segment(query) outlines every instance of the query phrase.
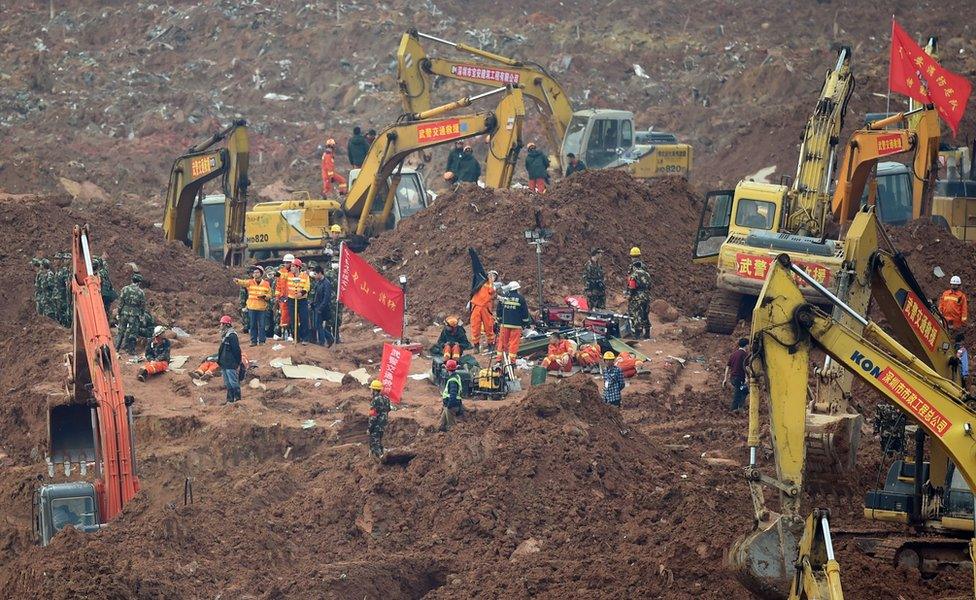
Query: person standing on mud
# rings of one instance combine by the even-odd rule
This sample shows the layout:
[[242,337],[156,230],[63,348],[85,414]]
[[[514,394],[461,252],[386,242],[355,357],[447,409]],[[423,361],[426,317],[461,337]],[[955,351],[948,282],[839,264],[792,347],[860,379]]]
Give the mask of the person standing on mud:
[[649,339],[651,327],[649,316],[651,279],[641,260],[641,252],[640,247],[631,247],[630,254],[632,261],[627,281],[628,311],[635,337],[639,339]]
[[731,412],[737,413],[744,408],[745,402],[748,395],[748,383],[746,373],[746,364],[749,354],[747,348],[750,341],[744,337],[739,339],[738,346],[729,357],[723,377],[722,384],[723,388],[731,384],[732,396]]
[[584,269],[583,279],[584,283],[584,291],[590,310],[604,309],[606,304],[606,300],[605,277],[603,269],[599,262],[602,253],[598,248],[591,251],[590,257]]
[[226,391],[226,403],[234,403],[241,400],[240,371],[242,363],[242,354],[238,336],[232,325],[232,319],[229,315],[225,315],[220,318],[220,329],[221,340],[217,355],[217,362],[222,373]]
[[462,381],[460,375],[457,374],[458,362],[451,359],[445,362],[445,368],[449,374],[442,393],[442,401],[443,407],[439,429],[442,431],[449,431],[455,424],[457,418],[463,415],[464,411],[461,398],[462,390]]
[[370,453],[375,457],[380,458],[384,452],[382,440],[388,421],[388,415],[392,408],[389,398],[382,393],[382,383],[378,380],[371,380],[370,387],[372,394],[367,429]]
[[136,344],[146,307],[146,293],[141,288],[144,278],[139,272],[132,275],[132,282],[121,290],[119,300],[119,306],[116,317],[117,326],[116,349],[125,351],[130,354],[134,354]]
[[622,397],[622,391],[625,385],[625,382],[622,370],[614,364],[616,357],[612,351],[608,351],[603,354],[604,364],[604,380],[603,399],[603,403],[620,408]]

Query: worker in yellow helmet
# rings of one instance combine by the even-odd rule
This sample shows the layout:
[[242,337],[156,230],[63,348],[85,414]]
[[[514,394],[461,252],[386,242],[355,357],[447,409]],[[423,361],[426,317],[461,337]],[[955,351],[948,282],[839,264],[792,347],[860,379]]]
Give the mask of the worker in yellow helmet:
[[333,260],[338,260],[339,251],[343,235],[342,227],[338,224],[332,224],[328,231],[328,235],[323,238],[324,253],[331,256]]
[[603,354],[604,362],[604,380],[603,399],[604,403],[619,408],[621,404],[621,393],[624,387],[624,377],[620,368],[614,364],[616,357],[613,352],[608,351]]
[[370,453],[375,457],[381,457],[384,452],[382,440],[388,421],[388,414],[392,408],[390,400],[383,392],[383,385],[381,381],[374,379],[369,386],[372,394],[367,427]]
[[625,292],[628,299],[628,313],[635,336],[639,339],[649,339],[651,326],[649,318],[650,300],[650,290],[651,282],[649,273],[647,272],[641,259],[641,251],[639,247],[633,246],[629,253],[632,260],[627,279],[627,288]]

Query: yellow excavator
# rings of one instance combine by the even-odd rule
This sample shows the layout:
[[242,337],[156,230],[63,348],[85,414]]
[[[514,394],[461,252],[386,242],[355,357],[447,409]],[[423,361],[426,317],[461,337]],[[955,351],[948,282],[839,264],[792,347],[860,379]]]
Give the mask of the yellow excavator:
[[[521,89],[507,86],[421,112],[402,115],[398,121],[380,131],[372,145],[344,200],[304,199],[256,204],[246,215],[246,238],[249,251],[259,259],[269,258],[273,252],[283,251],[314,256],[324,248],[330,226],[338,223],[348,233],[367,238],[394,227],[397,222],[425,208],[429,201],[426,189],[416,183],[418,176],[403,166],[404,160],[413,152],[478,136],[490,136],[489,148],[484,180],[488,187],[505,188],[510,186],[522,140],[522,130],[525,113]],[[451,116],[452,112],[471,105],[474,101],[501,94],[505,95],[495,109]]]
[[[817,509],[804,518],[800,504],[803,497],[806,420],[810,385],[809,370],[812,349],[823,351],[835,364],[877,391],[932,441],[930,462],[923,460],[921,443],[916,444],[914,485],[869,493],[865,512],[869,517],[927,526],[945,532],[952,530],[966,537],[955,548],[971,560],[976,550],[973,533],[973,486],[976,480],[975,398],[960,386],[957,369],[953,368],[948,341],[936,318],[910,290],[897,283],[897,272],[886,272],[895,278],[886,285],[880,304],[889,323],[896,323],[895,335],[913,343],[903,343],[835,295],[786,254],[780,254],[771,266],[752,317],[752,344],[749,417],[750,464],[747,471],[755,518],[753,531],[734,545],[728,558],[743,583],[761,596],[837,600],[843,597],[839,563],[834,553],[828,511]],[[770,441],[775,459],[775,476],[765,475],[758,462],[761,437],[760,406],[764,395],[768,397]],[[814,290],[831,308],[859,326],[854,330],[810,301],[801,285]],[[854,217],[851,232],[867,232],[878,225],[870,209]],[[908,550],[918,558],[929,545],[944,553],[947,545],[939,539],[931,546],[924,537]],[[763,487],[773,488],[779,495],[779,511],[772,510],[765,502]],[[865,274],[877,284],[878,263],[869,261]]]
[[[197,255],[219,261],[229,266],[238,266],[244,261],[246,247],[244,235],[248,187],[249,145],[246,120],[238,120],[209,138],[193,146],[175,160],[171,169],[164,210],[163,230],[166,240],[178,240],[192,247]],[[205,184],[220,177],[221,194],[205,195],[203,189]]]
[[[791,185],[741,181],[735,189],[708,192],[693,249],[694,262],[717,264],[716,287],[706,312],[707,331],[729,334],[741,319],[749,314],[768,269],[778,252],[788,252],[828,289],[836,290],[843,265],[843,232],[862,203],[878,205],[883,216],[887,202],[899,202],[870,179],[878,162],[884,158],[915,151],[914,166],[918,179],[911,198],[913,216],[930,215],[931,203],[926,201],[930,174],[936,164],[940,136],[937,112],[930,106],[890,116],[853,133],[839,162],[837,187],[830,193],[844,113],[855,83],[850,71],[850,49],[841,49],[835,67],[827,72],[817,105],[804,130],[796,177]],[[863,190],[868,189],[867,197],[862,199]],[[915,125],[907,129],[910,118]],[[902,128],[885,129],[896,124]]]
[[[688,178],[692,161],[692,148],[688,144],[672,143],[657,143],[647,146],[638,144],[633,112],[624,110],[602,109],[573,110],[569,96],[555,78],[541,65],[504,56],[465,44],[453,42],[414,30],[403,34],[397,53],[399,85],[404,111],[421,112],[431,107],[432,75],[485,86],[509,85],[521,87],[525,95],[533,100],[543,119],[550,149],[559,149],[557,160],[560,174],[566,170],[567,154],[572,153],[590,168],[623,168],[639,179],[676,174]],[[428,56],[421,44],[422,40],[449,46],[457,51],[474,56],[479,60],[466,61]]]

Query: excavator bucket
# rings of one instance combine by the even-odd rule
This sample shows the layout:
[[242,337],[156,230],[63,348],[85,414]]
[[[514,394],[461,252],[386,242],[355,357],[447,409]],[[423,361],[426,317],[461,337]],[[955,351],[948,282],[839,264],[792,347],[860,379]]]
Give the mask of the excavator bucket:
[[761,598],[778,599],[787,597],[795,570],[793,562],[798,553],[799,543],[803,533],[804,523],[800,521],[791,525],[788,519],[776,514],[773,519],[759,523],[754,531],[734,543],[728,555],[728,562],[736,577],[745,587]]
[[810,412],[806,418],[806,471],[808,483],[815,484],[820,479],[851,472],[855,469],[857,449],[859,445],[863,420],[862,416],[854,413],[824,414]]
[[68,463],[82,465],[95,462],[96,452],[92,410],[89,406],[76,404],[62,404],[48,407],[48,425],[49,457],[51,462],[57,465]]

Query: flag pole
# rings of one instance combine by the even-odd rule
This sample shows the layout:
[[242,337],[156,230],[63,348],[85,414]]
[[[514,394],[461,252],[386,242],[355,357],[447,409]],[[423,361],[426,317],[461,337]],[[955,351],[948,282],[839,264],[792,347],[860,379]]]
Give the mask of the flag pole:
[[[886,106],[885,117],[888,117],[890,113],[891,87],[891,78],[889,73],[888,84],[886,100]],[[894,43],[894,30],[895,16],[893,13],[891,16],[891,23],[890,34],[892,39],[890,43]],[[889,65],[889,69],[891,68]]]
[[340,303],[339,299],[342,279],[342,268],[343,262],[342,258],[344,249],[345,242],[340,240],[339,255],[339,265],[336,283],[336,288],[335,292],[336,298],[334,314],[333,343],[337,344],[339,340],[339,317]]

